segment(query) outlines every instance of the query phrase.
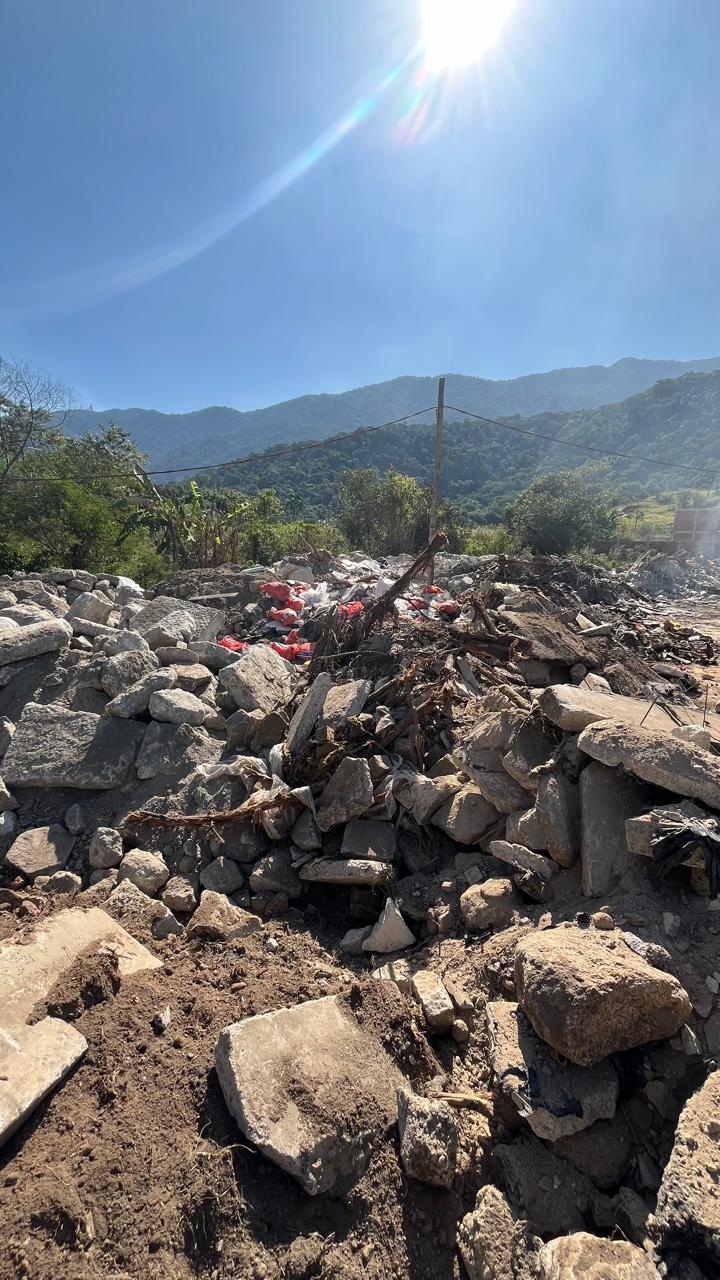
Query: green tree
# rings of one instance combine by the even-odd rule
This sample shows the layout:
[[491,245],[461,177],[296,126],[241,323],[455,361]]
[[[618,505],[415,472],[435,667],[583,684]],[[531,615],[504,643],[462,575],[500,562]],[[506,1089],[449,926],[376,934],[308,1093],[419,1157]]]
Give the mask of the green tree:
[[540,476],[530,484],[507,509],[506,522],[509,532],[519,547],[533,552],[562,554],[585,547],[594,548],[612,536],[617,526],[617,514],[606,497],[601,493],[592,491],[577,472],[563,471]]
[[[340,473],[339,524],[351,547],[376,555],[391,555],[418,551],[428,542],[431,492],[414,478],[391,469],[382,477],[374,467],[354,471],[344,470]],[[438,525],[447,535],[452,549],[459,549],[463,539],[455,509],[448,503],[440,503]]]

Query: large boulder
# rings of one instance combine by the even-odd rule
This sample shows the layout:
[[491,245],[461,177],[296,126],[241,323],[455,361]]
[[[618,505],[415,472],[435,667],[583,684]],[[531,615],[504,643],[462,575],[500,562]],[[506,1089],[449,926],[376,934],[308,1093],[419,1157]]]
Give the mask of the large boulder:
[[100,676],[101,686],[112,700],[132,687],[143,677],[158,669],[158,659],[148,650],[131,650],[120,652],[108,658],[104,664]]
[[515,895],[512,881],[504,878],[491,878],[481,883],[473,885],[463,892],[460,898],[460,910],[465,928],[471,931],[480,931],[492,927],[504,927],[510,922],[515,906]]
[[52,618],[27,625],[0,635],[0,666],[11,664],[46,653],[55,652],[68,646],[73,633],[72,627],[65,620]]
[[178,779],[182,778],[200,765],[218,761],[222,753],[222,743],[213,738],[201,728],[185,724],[178,725],[153,722],[146,727],[141,723],[137,727],[144,736],[137,756],[136,769],[139,778],[146,779],[162,776]]
[[660,1275],[651,1258],[641,1249],[628,1242],[597,1237],[584,1232],[577,1232],[572,1235],[559,1237],[542,1246],[540,1254],[541,1280],[660,1280]]
[[697,1261],[700,1266],[707,1264],[713,1275],[720,1269],[720,1070],[709,1075],[704,1085],[690,1098],[680,1116],[671,1157],[665,1168],[659,1194],[653,1230],[654,1237],[663,1251],[675,1249]]
[[64,868],[75,845],[75,837],[69,833],[65,827],[59,824],[26,830],[18,836],[5,857],[5,864],[13,870],[32,880],[41,875],[49,875],[58,870]]
[[345,756],[324,789],[317,806],[317,822],[321,831],[326,832],[333,827],[349,821],[364,814],[373,804],[373,784],[367,760]]
[[[477,842],[480,838],[498,819],[498,811],[488,802],[476,783],[469,783],[456,793],[450,801],[437,810],[432,817],[432,824],[438,827],[457,843],[469,845]],[[438,779],[436,783],[442,783],[443,779]]]
[[362,711],[366,701],[372,689],[372,682],[368,680],[352,680],[343,684],[334,686],[330,688],[325,698],[322,713],[323,724],[329,727],[336,728],[349,718],[359,715]]
[[156,692],[173,688],[177,682],[176,673],[166,668],[148,672],[127,689],[110,700],[104,708],[105,714],[127,719],[142,715],[147,711],[151,695]]
[[605,894],[622,876],[627,868],[626,821],[641,813],[645,802],[643,789],[630,778],[618,775],[617,771],[592,761],[581,773],[579,789],[582,834],[581,843],[582,886],[584,895],[591,897]]
[[28,702],[24,708],[14,736],[3,761],[3,778],[9,786],[36,787],[59,787],[89,790],[104,790],[123,785],[127,780],[145,729],[142,725],[85,712],[75,712],[58,705],[45,706]]
[[347,1190],[363,1173],[375,1142],[395,1122],[397,1090],[404,1080],[366,1022],[362,1026],[337,996],[329,996],[288,1008],[247,1018],[223,1029],[216,1046],[215,1063],[225,1102],[243,1134],[276,1164],[297,1179],[309,1195]]
[[128,880],[145,894],[152,897],[159,891],[169,878],[169,871],[161,855],[157,853],[135,849],[125,854],[119,866],[119,881]]
[[517,947],[515,974],[519,1001],[539,1037],[572,1062],[584,1066],[599,1062],[607,1055],[673,1036],[691,1015],[691,1004],[687,994],[674,976],[657,969],[631,951],[619,935],[569,927],[542,931],[522,939]]
[[257,644],[239,656],[237,661],[222,669],[219,678],[221,686],[231,695],[240,710],[251,711],[258,709],[267,713],[285,706],[290,700],[293,690],[293,678],[287,665],[281,657],[267,645]]
[[192,693],[181,689],[174,688],[153,692],[149,698],[148,709],[153,720],[173,724],[187,724],[197,726],[202,724],[208,712],[208,707]]
[[190,601],[164,596],[157,596],[134,615],[132,625],[136,631],[143,634],[150,630],[170,615],[179,611],[190,616],[190,636],[193,642],[197,640],[215,641],[218,631],[223,626],[224,616],[223,611],[207,607]]

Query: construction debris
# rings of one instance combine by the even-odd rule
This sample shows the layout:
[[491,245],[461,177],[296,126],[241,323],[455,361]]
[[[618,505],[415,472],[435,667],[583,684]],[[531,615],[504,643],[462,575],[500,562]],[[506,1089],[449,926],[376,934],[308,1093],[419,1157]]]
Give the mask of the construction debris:
[[711,701],[720,572],[712,563],[647,556],[624,574],[555,558],[451,557],[440,538],[418,558],[311,555],[278,564],[180,573],[149,592],[128,580],[67,570],[0,578],[0,1134],[6,1171],[0,1199],[9,1242],[4,1276],[82,1274],[153,1275],[399,1277],[467,1276],[538,1280],[575,1275],[710,1280],[719,1272],[717,1061],[720,1049],[720,717]]

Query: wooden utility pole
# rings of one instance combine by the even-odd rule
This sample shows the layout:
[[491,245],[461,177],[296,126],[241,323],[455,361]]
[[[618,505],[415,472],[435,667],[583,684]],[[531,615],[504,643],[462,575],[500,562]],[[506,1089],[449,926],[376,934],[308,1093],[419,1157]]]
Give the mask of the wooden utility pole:
[[436,429],[434,475],[429,528],[429,541],[433,540],[437,532],[438,510],[440,491],[442,453],[444,425],[445,376],[439,377],[436,416]]
[[[440,491],[444,421],[445,376],[439,377],[436,416],[436,432],[434,474],[429,526],[429,542],[432,543],[436,536],[437,532],[438,511]],[[429,565],[428,578],[429,585],[433,583],[434,575],[434,555]]]

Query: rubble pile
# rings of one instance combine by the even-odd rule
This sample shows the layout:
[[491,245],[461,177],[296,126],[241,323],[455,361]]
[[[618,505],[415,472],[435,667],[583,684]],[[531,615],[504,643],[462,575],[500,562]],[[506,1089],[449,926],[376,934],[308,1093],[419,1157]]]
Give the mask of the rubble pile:
[[[80,1248],[89,1274],[262,1276],[457,1276],[547,1280],[592,1276],[711,1280],[720,1275],[720,1083],[720,720],[691,665],[712,663],[712,640],[657,615],[632,578],[556,560],[436,556],[432,584],[424,560],[318,556],[272,565],[181,573],[146,592],[131,580],[70,570],[0,579],[0,1140],[12,1244],[8,1274],[55,1275]],[[119,1223],[133,1202],[129,1190],[113,1224],[86,1209],[31,1208],[22,1191],[40,1177],[47,1126],[71,1162],[72,1100],[112,1148],[131,1112],[132,1082],[120,1066],[146,992],[156,1001],[142,1046],[148,1125],[197,1071],[184,1104],[195,1119],[190,1151],[170,1162],[178,1181],[188,1164],[206,1192],[147,1238]],[[292,1221],[265,1236],[245,1203],[258,1176]],[[399,1216],[391,1234],[373,1218],[377,1180]],[[89,1120],[83,1082],[95,1073],[106,1104]],[[118,1198],[123,1156],[113,1148],[104,1185]],[[64,1169],[79,1204],[93,1181]],[[151,1070],[151,1057],[175,1046],[171,1070]],[[232,1152],[252,1160],[246,1183]]]

